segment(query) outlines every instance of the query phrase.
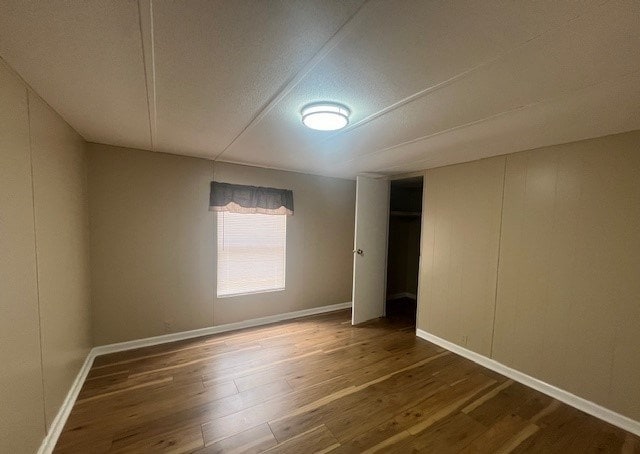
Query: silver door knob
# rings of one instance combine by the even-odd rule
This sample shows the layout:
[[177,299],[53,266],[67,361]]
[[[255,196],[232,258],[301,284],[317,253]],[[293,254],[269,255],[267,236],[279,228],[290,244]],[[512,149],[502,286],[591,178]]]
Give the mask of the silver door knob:
[[363,250],[361,249],[356,249],[358,250],[354,250],[353,252],[358,254],[359,255],[363,256],[361,255],[363,255]]

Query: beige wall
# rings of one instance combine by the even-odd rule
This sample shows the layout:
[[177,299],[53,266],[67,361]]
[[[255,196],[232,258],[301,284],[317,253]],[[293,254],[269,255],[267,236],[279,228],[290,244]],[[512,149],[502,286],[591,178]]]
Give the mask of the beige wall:
[[88,228],[84,142],[69,126],[24,85],[14,73],[0,61],[0,201],[0,362],[3,366],[0,371],[0,452],[35,452],[57,412],[90,348],[88,256]]
[[[507,156],[427,171],[423,263],[421,283],[419,328],[464,346],[461,336],[469,336],[469,347],[502,363],[632,418],[640,421],[640,343],[637,338],[640,325],[640,240],[640,131],[627,133],[513,154]],[[492,334],[493,347],[471,345],[473,332]],[[468,318],[480,307],[495,310],[495,317]],[[477,298],[463,298],[470,282],[476,282]],[[465,268],[451,267],[451,250],[457,250],[465,258],[453,260]],[[494,170],[479,174],[480,167]]]
[[[90,241],[92,281],[93,335],[95,345],[154,336],[170,331],[180,331],[210,326],[213,319],[212,295],[213,291],[213,217],[208,210],[208,188],[212,173],[211,162],[203,160],[89,144]],[[165,331],[165,321],[172,325]]]
[[218,325],[258,317],[351,301],[354,233],[355,223],[355,181],[222,163],[216,163],[214,167],[215,181],[283,188],[293,190],[295,215],[287,218],[287,241],[286,290],[282,292],[267,293],[240,297],[216,299],[214,307],[214,324]]
[[483,355],[490,355],[491,346],[500,227],[500,215],[505,157],[501,156],[458,165],[428,170],[425,179],[424,209],[422,241],[423,245],[419,312],[420,318],[418,327]]
[[640,131],[511,155],[507,162],[493,356],[499,361],[627,415],[640,421],[640,247]]
[[89,241],[85,142],[78,134],[59,118],[57,114],[30,91],[29,102],[35,217],[42,348],[45,394],[45,407],[47,422],[51,424],[91,346],[90,280],[88,247]]
[[[270,315],[350,301],[351,291],[355,193],[355,181],[329,178],[208,161],[200,159],[89,144],[89,159],[92,286],[94,341],[98,345],[218,325]],[[214,176],[217,181],[292,189],[294,193],[295,215],[287,218],[287,271],[285,291],[219,299],[215,297],[216,261],[215,213],[208,211],[209,184]]]
[[27,92],[24,86],[0,64],[0,164],[0,343],[0,397],[0,452],[19,452],[24,447],[27,453],[35,450],[45,434],[40,349],[35,253],[27,97]]

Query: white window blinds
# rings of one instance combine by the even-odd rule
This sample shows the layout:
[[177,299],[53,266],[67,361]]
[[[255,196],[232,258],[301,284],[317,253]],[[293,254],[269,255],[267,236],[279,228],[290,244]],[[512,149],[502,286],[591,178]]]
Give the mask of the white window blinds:
[[281,290],[285,288],[286,239],[286,215],[245,214],[229,212],[217,212],[217,296],[222,297],[242,294]]

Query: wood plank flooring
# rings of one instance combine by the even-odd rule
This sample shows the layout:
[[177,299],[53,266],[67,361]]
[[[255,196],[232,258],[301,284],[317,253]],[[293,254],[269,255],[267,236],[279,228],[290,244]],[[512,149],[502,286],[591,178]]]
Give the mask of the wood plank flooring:
[[640,453],[638,438],[416,337],[413,325],[402,317],[382,319],[362,326],[351,327],[349,310],[261,327],[102,356],[95,361],[57,445],[56,453],[157,452],[184,453],[338,453],[409,452],[448,453],[593,452]]

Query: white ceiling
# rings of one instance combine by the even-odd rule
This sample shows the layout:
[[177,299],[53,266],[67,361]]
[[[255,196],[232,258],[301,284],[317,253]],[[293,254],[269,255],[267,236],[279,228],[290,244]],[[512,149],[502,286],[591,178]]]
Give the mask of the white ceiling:
[[[396,0],[218,1],[131,0],[73,1],[0,0],[0,55],[88,141],[326,175],[352,177],[359,173],[397,174],[531,148],[640,129],[640,1],[476,0],[425,1]],[[306,103],[324,100],[343,102],[352,110],[350,126],[337,133],[311,131],[301,125],[300,110]]]

